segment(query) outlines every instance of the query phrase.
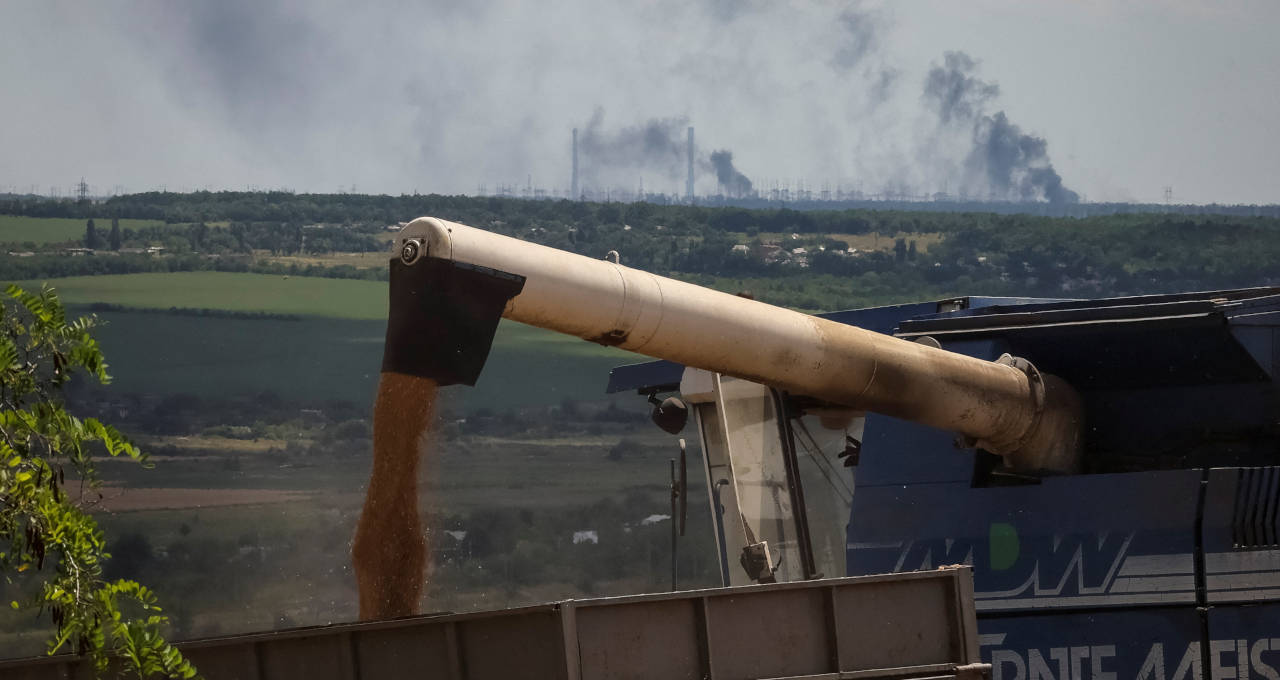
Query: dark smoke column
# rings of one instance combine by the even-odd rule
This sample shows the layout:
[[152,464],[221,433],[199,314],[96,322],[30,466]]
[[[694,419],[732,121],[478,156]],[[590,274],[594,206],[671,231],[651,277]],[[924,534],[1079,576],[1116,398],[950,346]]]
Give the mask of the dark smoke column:
[[946,52],[943,65],[934,64],[925,81],[924,98],[933,105],[938,116],[939,128],[964,134],[972,139],[972,146],[965,159],[962,185],[971,190],[988,192],[994,197],[1005,200],[1034,201],[1043,200],[1053,204],[1077,203],[1080,197],[1065,186],[1049,158],[1046,139],[1024,132],[1001,111],[992,114],[987,112],[998,96],[1001,89],[996,84],[983,81],[976,76],[977,61],[963,52]]
[[710,153],[710,163],[716,174],[718,182],[727,196],[735,198],[750,196],[753,186],[752,181],[734,167],[732,151],[724,150],[719,150]]

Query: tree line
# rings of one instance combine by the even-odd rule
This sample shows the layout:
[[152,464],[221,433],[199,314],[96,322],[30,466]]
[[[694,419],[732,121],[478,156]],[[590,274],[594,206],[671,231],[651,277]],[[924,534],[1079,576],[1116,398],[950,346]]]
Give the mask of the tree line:
[[[137,230],[119,229],[121,244],[158,243],[174,254],[222,255],[220,262],[171,261],[165,264],[122,258],[116,263],[7,262],[26,277],[204,268],[225,271],[277,271],[258,262],[235,258],[257,250],[281,255],[330,252],[378,252],[386,246],[378,236],[386,227],[419,215],[435,215],[499,233],[595,257],[616,249],[627,265],[681,278],[708,280],[721,287],[759,289],[769,301],[815,309],[845,307],[873,300],[975,294],[1087,297],[1276,284],[1280,279],[1280,218],[1217,215],[1123,214],[1077,219],[1018,214],[852,210],[832,211],[561,201],[533,201],[493,197],[429,196],[303,195],[280,192],[199,192],[192,194],[149,193],[118,197],[99,203],[0,200],[0,212],[107,219],[114,217],[164,220],[166,224]],[[874,234],[905,235],[889,250],[849,254],[837,236]],[[812,247],[804,258],[767,259],[734,245],[760,245],[768,240],[787,248],[800,242]],[[385,271],[313,266],[280,273],[383,279]],[[911,235],[935,235],[928,249],[916,248]],[[786,292],[797,281],[808,285],[809,291],[798,296]]]

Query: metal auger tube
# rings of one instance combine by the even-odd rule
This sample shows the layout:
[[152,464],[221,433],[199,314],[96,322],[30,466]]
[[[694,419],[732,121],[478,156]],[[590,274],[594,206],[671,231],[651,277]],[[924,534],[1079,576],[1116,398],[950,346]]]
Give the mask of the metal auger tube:
[[[1070,472],[1078,466],[1081,419],[1078,395],[1062,379],[1040,373],[1026,361],[1007,357],[993,363],[640,271],[611,261],[598,260],[426,216],[412,221],[399,234],[393,266],[393,318],[395,314],[396,266],[407,272],[428,263],[523,281],[502,307],[501,317],[623,349],[959,433],[981,447],[1004,456],[1011,466],[1023,471]],[[428,343],[419,343],[416,349],[399,352],[430,352]]]

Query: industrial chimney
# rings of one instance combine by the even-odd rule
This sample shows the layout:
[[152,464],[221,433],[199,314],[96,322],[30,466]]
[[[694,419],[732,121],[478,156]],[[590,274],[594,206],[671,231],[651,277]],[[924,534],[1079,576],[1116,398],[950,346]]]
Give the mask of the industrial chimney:
[[571,191],[570,200],[578,200],[580,195],[579,193],[578,170],[578,129],[574,127],[572,135],[572,168]]
[[688,167],[687,171],[686,194],[686,199],[689,204],[694,203],[694,129],[691,125],[687,130],[688,141],[687,142],[687,161]]

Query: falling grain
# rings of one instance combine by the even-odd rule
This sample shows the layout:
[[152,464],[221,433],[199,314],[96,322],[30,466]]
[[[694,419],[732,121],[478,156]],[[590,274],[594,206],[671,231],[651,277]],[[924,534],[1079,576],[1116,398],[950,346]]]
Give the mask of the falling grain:
[[430,423],[437,392],[437,383],[431,379],[386,372],[381,377],[374,407],[373,468],[353,548],[353,561],[359,590],[359,611],[361,620],[384,619],[414,614],[423,585],[423,574],[427,556],[418,509],[417,478],[420,450]]

